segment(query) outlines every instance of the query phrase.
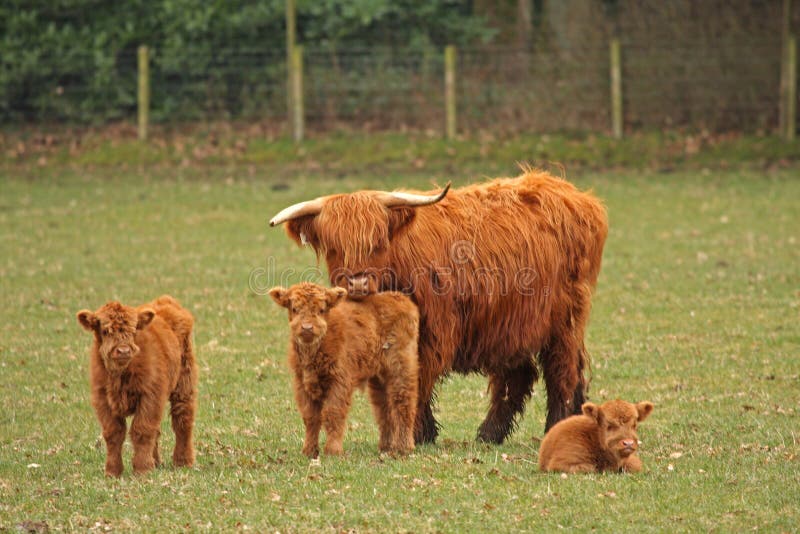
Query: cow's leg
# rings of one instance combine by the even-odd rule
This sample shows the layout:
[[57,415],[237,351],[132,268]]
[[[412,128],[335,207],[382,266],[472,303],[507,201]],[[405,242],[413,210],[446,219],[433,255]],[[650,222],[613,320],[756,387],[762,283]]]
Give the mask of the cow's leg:
[[[586,380],[584,375],[589,359],[584,344],[584,335],[591,305],[591,285],[586,281],[574,283],[569,290],[568,305],[554,321],[553,334],[550,341],[540,353],[540,360],[548,394],[545,432],[559,421],[573,414],[581,414],[581,406],[585,402]],[[579,272],[575,277],[579,281],[583,275]]]
[[[437,351],[423,341],[427,335],[421,325],[420,332],[420,341],[418,347],[418,383],[416,417],[414,427],[414,440],[416,444],[434,443],[438,434],[440,426],[434,417],[432,408],[435,401],[435,386],[438,379],[445,371],[442,364],[442,358],[437,356]],[[453,349],[441,348],[445,353]]]
[[161,465],[159,441],[161,432],[159,430],[156,435],[155,442],[153,448],[153,456],[154,464],[157,468]]
[[438,435],[439,425],[433,415],[432,406],[435,400],[435,394],[434,389],[435,381],[422,377],[422,372],[420,374],[416,415],[416,421],[414,427],[414,440],[416,444],[434,443]]
[[558,422],[572,414],[578,414],[584,401],[585,379],[583,375],[583,349],[573,337],[569,335],[553,341],[540,353],[540,359],[547,391],[547,415],[545,432]]
[[517,416],[523,412],[526,402],[530,398],[534,382],[537,378],[537,371],[532,359],[528,359],[522,366],[497,373],[491,373],[489,386],[491,398],[491,403],[489,411],[485,419],[479,428],[477,438],[481,441],[493,443],[502,443],[515,427]]

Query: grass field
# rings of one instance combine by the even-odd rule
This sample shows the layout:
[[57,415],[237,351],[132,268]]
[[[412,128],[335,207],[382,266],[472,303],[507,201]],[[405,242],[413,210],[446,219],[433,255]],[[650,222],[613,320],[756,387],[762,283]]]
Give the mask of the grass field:
[[[292,282],[317,262],[313,252],[293,245],[281,230],[269,228],[266,220],[285,205],[320,194],[366,188],[431,185],[422,174],[282,176],[281,182],[233,168],[168,167],[142,171],[109,167],[46,166],[41,170],[3,170],[0,187],[0,530],[168,530],[549,532],[561,527],[581,531],[796,531],[800,516],[800,185],[796,170],[766,171],[685,170],[672,173],[580,171],[569,178],[606,199],[611,226],[587,341],[593,360],[591,399],[653,400],[657,408],[640,430],[645,471],[637,475],[558,476],[537,472],[537,451],[544,424],[544,388],[538,387],[517,432],[502,447],[477,444],[473,437],[488,405],[484,378],[453,376],[440,383],[437,415],[443,426],[438,442],[402,459],[383,458],[377,453],[377,432],[364,396],[358,394],[345,439],[346,457],[311,463],[300,453],[303,425],[293,403],[285,357],[287,317],[263,292],[275,282]],[[163,293],[173,294],[195,314],[200,377],[200,407],[196,428],[197,463],[193,469],[175,469],[169,464],[142,478],[131,475],[129,444],[124,448],[125,474],[117,481],[103,477],[104,447],[89,400],[87,373],[90,336],[77,325],[75,312],[115,299],[137,304]],[[165,420],[161,453],[169,458],[174,439]],[[456,186],[482,178],[477,174],[452,177]]]

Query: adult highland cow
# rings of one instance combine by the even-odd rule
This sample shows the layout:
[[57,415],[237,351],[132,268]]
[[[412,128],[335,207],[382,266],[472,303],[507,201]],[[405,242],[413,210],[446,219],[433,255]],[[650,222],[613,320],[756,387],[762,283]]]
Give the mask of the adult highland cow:
[[586,386],[584,370],[589,363],[583,339],[590,309],[590,298],[599,273],[603,247],[607,232],[607,215],[601,202],[593,195],[578,191],[574,186],[543,171],[526,168],[521,176],[494,180],[457,189],[447,195],[449,185],[435,194],[369,191],[332,195],[296,204],[281,211],[269,222],[272,226],[287,222],[287,234],[298,243],[309,244],[326,259],[332,284],[407,292],[420,307],[419,355],[420,359],[419,396],[415,434],[416,442],[433,442],[439,430],[431,406],[436,380],[451,371],[484,373],[489,376],[490,410],[478,430],[478,439],[499,444],[511,433],[541,371],[548,389],[546,430],[570,414],[580,412]]

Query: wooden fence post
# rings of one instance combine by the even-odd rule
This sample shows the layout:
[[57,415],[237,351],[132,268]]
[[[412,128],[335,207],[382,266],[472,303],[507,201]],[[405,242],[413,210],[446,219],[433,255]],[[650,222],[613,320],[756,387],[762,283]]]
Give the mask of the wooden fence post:
[[781,48],[779,102],[779,120],[778,129],[781,137],[787,138],[788,124],[787,119],[789,115],[789,94],[788,96],[790,82],[789,71],[789,43],[791,32],[791,0],[782,0],[781,40],[782,44]]
[[786,60],[786,84],[785,117],[783,122],[785,126],[784,137],[786,141],[793,141],[796,136],[796,112],[797,90],[797,70],[796,37],[790,34],[787,41]]
[[295,142],[299,142],[303,140],[304,136],[304,112],[303,89],[303,46],[295,45],[292,51],[292,56],[290,65],[291,77],[292,81],[290,87],[292,106],[290,110],[292,133]]
[[149,67],[149,52],[147,46],[141,45],[138,49],[138,90],[137,94],[138,116],[138,138],[143,141],[147,139],[148,135],[149,112],[150,92]]
[[299,141],[297,132],[295,128],[294,116],[295,102],[294,104],[295,84],[295,74],[293,68],[295,59],[294,54],[296,35],[296,11],[295,0],[286,0],[285,10],[286,24],[286,55],[287,77],[287,120],[292,136],[295,141]]
[[450,45],[445,48],[445,100],[446,122],[446,138],[451,140],[455,138],[457,129],[456,104],[455,81],[456,55],[456,50],[455,46]]
[[620,43],[618,38],[613,38],[610,43],[610,70],[611,92],[612,129],[613,137],[617,139],[621,139],[623,135],[623,117],[622,102],[621,69]]

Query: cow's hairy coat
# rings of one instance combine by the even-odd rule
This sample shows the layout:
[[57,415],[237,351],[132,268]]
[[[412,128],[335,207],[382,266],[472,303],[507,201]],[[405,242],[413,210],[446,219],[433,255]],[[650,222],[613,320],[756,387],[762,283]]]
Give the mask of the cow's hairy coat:
[[297,404],[306,428],[303,453],[312,458],[319,454],[319,434],[322,427],[326,433],[325,454],[337,455],[343,452],[343,439],[354,388],[366,385],[380,433],[379,444],[380,451],[404,453],[414,449],[413,433],[417,401],[418,373],[417,337],[419,320],[417,308],[407,296],[393,292],[376,293],[356,302],[345,299],[346,291],[340,288],[329,289],[310,283],[301,283],[286,289],[277,287],[270,290],[270,296],[289,311],[290,335],[288,362],[294,374],[293,385]]
[[145,473],[160,464],[159,444],[160,426],[167,400],[171,407],[172,427],[176,437],[172,463],[177,466],[191,466],[195,460],[192,437],[196,405],[198,376],[192,341],[193,316],[172,297],[165,295],[150,303],[137,307],[126,306],[116,301],[109,302],[96,311],[82,310],[77,315],[79,323],[94,335],[90,358],[91,401],[101,426],[107,449],[105,472],[107,476],[118,476],[123,472],[122,448],[126,435],[126,417],[133,416],[129,434],[134,449],[132,465],[135,473]]
[[318,214],[304,215],[287,221],[287,234],[299,243],[310,243],[327,263],[332,284],[346,285],[347,278],[361,273],[377,277],[379,290],[400,290],[410,295],[420,308],[419,352],[420,356],[419,397],[415,435],[417,441],[432,442],[439,431],[431,407],[436,381],[449,372],[479,372],[488,375],[491,407],[477,434],[480,439],[500,443],[511,433],[541,371],[548,393],[547,429],[571,413],[577,413],[584,401],[588,356],[583,343],[592,292],[598,277],[607,229],[606,209],[596,197],[542,171],[528,169],[519,177],[498,179],[453,190],[440,202],[426,207],[385,207],[373,191],[328,196]]
[[637,432],[638,423],[647,418],[653,410],[653,404],[646,401],[634,404],[620,400],[615,400],[599,405],[588,402],[582,406],[583,414],[572,416],[559,422],[548,431],[543,440],[539,452],[539,466],[542,471],[558,471],[571,473],[605,472],[637,472],[641,470],[642,464],[637,452],[639,444]]

